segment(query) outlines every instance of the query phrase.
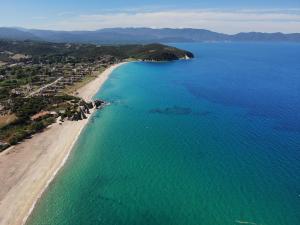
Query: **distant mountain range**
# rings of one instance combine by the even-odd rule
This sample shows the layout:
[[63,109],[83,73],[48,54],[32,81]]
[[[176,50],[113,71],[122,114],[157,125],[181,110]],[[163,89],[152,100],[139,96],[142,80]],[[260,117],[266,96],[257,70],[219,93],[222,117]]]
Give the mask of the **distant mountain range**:
[[258,32],[240,33],[232,35],[214,32],[202,29],[192,29],[188,28],[182,29],[174,29],[166,28],[162,29],[140,28],[109,28],[92,31],[63,31],[41,30],[35,29],[13,28],[0,28],[0,39],[19,40],[32,40],[54,42],[67,42],[84,43],[107,44],[149,43],[158,42],[162,43],[175,42],[204,42],[227,41],[270,41],[300,42],[300,33],[285,34],[281,33],[262,33]]

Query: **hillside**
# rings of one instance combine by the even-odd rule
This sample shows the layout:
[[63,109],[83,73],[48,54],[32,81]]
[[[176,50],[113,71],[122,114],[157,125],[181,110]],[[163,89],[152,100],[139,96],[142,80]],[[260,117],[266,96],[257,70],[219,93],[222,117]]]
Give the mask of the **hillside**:
[[15,28],[1,28],[0,26],[0,39],[18,40],[43,40],[41,39],[30,32],[23,30],[25,31]]
[[34,59],[42,57],[54,58],[66,56],[76,58],[82,60],[92,60],[102,56],[109,55],[121,60],[129,58],[140,60],[155,60],[159,61],[166,60],[175,60],[188,57],[192,59],[193,54],[189,52],[172,47],[160,44],[138,45],[106,45],[102,46],[90,44],[76,44],[54,43],[47,42],[25,41],[16,41],[0,40],[0,61],[7,62],[11,61],[12,59],[7,52],[18,54],[28,55]]
[[106,44],[121,44],[152,43],[157,42],[161,43],[174,42],[197,42],[230,41],[277,41],[296,42],[300,42],[300,34],[298,33],[291,34],[275,33],[261,33],[257,32],[241,33],[233,35],[224,34],[202,29],[191,29],[187,28],[183,29],[174,29],[166,28],[162,29],[140,28],[109,28],[92,31],[57,31],[45,30],[29,29],[7,28],[0,28],[0,39],[21,40],[41,40],[51,42],[57,42],[59,43],[64,42],[83,43]]

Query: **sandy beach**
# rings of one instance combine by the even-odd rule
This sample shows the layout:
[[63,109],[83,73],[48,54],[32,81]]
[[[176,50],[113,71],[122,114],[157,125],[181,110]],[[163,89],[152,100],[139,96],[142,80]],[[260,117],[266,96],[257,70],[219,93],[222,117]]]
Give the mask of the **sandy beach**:
[[[20,225],[25,224],[26,220],[44,191],[68,158],[72,148],[84,127],[88,123],[88,119],[74,122],[68,120],[61,125],[56,123],[47,128],[44,132],[35,135],[31,138],[1,153],[0,156],[0,225]],[[125,63],[121,63],[112,66],[99,75],[97,78],[78,90],[78,96],[88,101],[94,96],[108,78],[112,71]]]

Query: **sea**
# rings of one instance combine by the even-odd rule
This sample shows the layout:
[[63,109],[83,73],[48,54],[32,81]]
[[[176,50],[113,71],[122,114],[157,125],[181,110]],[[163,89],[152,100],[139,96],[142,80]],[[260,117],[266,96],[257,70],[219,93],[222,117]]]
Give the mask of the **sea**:
[[103,99],[110,103],[107,107],[95,113],[81,135],[67,162],[41,198],[28,221],[27,225],[234,225],[238,224],[261,225],[300,225],[300,43],[250,43],[206,43],[170,44],[194,52],[195,59],[161,63],[138,62],[128,63],[116,69],[95,97]]

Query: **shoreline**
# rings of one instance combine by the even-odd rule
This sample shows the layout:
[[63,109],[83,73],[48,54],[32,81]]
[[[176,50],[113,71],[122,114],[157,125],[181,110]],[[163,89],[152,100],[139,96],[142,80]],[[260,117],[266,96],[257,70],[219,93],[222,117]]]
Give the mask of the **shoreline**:
[[[39,200],[50,184],[54,179],[60,170],[65,164],[69,157],[75,144],[84,128],[85,128],[93,114],[97,110],[93,110],[87,119],[75,122],[73,121],[67,121],[60,125],[56,123],[52,125],[43,132],[35,135],[30,139],[23,142],[3,152],[0,156],[0,180],[1,184],[0,197],[0,225],[24,225],[27,221]],[[121,63],[115,64],[108,68],[100,74],[93,80],[77,90],[78,96],[89,102],[101,88],[114,70],[119,67],[127,63],[126,61]]]

